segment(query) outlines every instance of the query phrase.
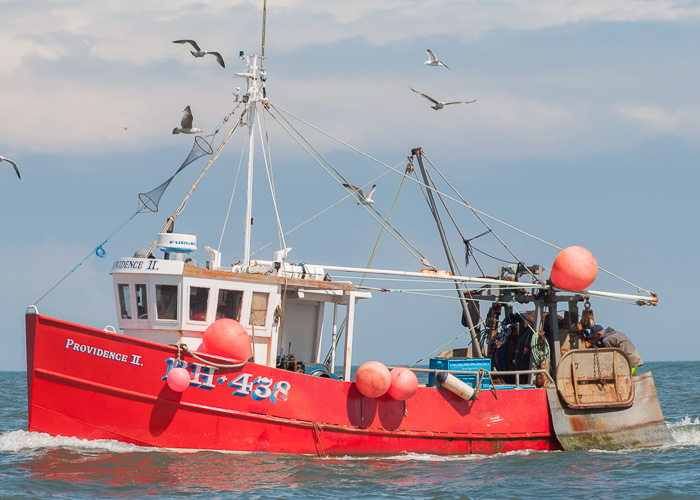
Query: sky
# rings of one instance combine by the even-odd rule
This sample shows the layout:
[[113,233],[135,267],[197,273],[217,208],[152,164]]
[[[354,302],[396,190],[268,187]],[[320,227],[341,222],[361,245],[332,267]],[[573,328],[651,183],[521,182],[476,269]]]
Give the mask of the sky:
[[[592,251],[601,267],[627,281],[620,281],[601,270],[592,289],[635,294],[638,287],[659,294],[656,308],[592,300],[597,322],[627,333],[646,361],[700,360],[700,341],[691,321],[700,203],[695,192],[700,181],[700,64],[700,5],[685,1],[383,1],[268,1],[265,49],[269,101],[386,164],[403,171],[412,148],[419,146],[473,207],[560,248],[578,244]],[[193,136],[172,135],[186,105],[191,105],[196,126],[221,138],[233,122],[220,123],[235,107],[232,93],[245,82],[233,74],[246,69],[237,54],[260,53],[263,1],[164,1],[0,0],[0,81],[0,154],[18,163],[21,181],[8,163],[0,163],[0,230],[7,255],[0,289],[1,367],[6,370],[25,370],[24,311],[34,303],[42,314],[98,327],[117,324],[109,269],[113,261],[148,246],[205,164],[201,159],[180,174],[163,196],[159,213],[134,216],[138,193],[152,190],[176,171],[193,146]],[[466,342],[459,321],[459,305],[452,299],[374,292],[374,299],[358,305],[353,362],[379,360],[391,364],[411,364],[443,345],[462,347]],[[203,247],[221,244],[225,263],[242,257],[242,184],[240,178],[226,232],[221,236],[240,158],[243,134],[236,134],[176,221],[176,231],[197,234],[200,249],[193,256],[201,265],[209,258]],[[375,222],[348,198],[286,237],[291,262],[364,267],[380,232]],[[283,228],[286,232],[348,195],[268,116],[264,128],[271,138],[270,152]],[[401,177],[300,124],[303,136],[354,185],[377,185],[375,208],[386,217]],[[417,185],[408,183],[391,221],[437,268],[447,268],[436,231]],[[267,177],[262,166],[255,183],[253,250],[276,240]],[[488,219],[521,260],[550,269],[558,250]],[[416,271],[422,267],[396,241],[384,236],[373,266]],[[463,207],[453,206],[456,222],[467,239],[485,230]],[[212,56],[195,59],[178,39],[196,39],[204,50],[219,51],[227,63],[224,70]],[[478,250],[506,260],[510,257],[491,234],[471,241]],[[445,101],[474,100],[436,111],[410,87]],[[487,275],[495,275],[501,262],[476,253]],[[451,68],[423,66],[428,47]],[[464,261],[460,237],[450,236],[458,262]],[[270,259],[277,242],[253,256]],[[462,273],[481,275],[473,260]],[[98,258],[92,251],[104,241],[105,258]]]

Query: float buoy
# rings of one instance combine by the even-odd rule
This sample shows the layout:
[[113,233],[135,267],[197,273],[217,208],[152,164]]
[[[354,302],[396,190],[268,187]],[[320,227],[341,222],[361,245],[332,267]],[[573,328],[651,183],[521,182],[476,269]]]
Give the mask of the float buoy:
[[391,383],[388,392],[391,397],[401,401],[405,401],[411,398],[416,393],[418,386],[417,378],[414,372],[407,368],[403,367],[395,367],[390,371],[391,379]]
[[227,318],[222,318],[215,321],[207,327],[203,335],[202,343],[198,351],[199,352],[216,355],[236,360],[240,362],[252,358],[252,349],[248,334],[246,330],[238,321]]
[[176,367],[170,369],[167,375],[166,380],[168,385],[173,391],[178,392],[182,392],[189,387],[190,381],[190,372],[186,369],[182,367]]
[[379,361],[368,361],[359,367],[355,375],[355,383],[360,393],[367,397],[375,398],[384,395],[389,389],[392,379],[391,375],[387,367]]
[[596,260],[592,253],[585,248],[578,246],[571,246],[562,250],[557,256],[554,261],[550,277],[551,282],[555,286],[566,290],[577,291],[586,289],[595,281],[598,270],[598,265]]
[[464,382],[453,375],[445,372],[441,372],[436,376],[443,387],[449,390],[459,397],[467,401],[473,398],[475,391],[470,385]]

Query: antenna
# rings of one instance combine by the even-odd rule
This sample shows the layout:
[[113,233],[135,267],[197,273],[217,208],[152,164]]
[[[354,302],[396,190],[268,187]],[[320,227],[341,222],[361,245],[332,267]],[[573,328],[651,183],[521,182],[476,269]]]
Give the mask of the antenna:
[[266,17],[266,1],[268,0],[264,0],[263,7],[263,18],[262,35],[262,39],[261,54],[264,59],[265,53],[265,39]]

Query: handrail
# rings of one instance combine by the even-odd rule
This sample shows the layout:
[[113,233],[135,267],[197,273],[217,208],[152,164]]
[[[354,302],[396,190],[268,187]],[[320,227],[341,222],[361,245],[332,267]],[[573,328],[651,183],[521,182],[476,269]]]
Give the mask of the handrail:
[[[521,375],[538,374],[542,373],[545,374],[551,383],[556,383],[555,382],[548,370],[540,369],[531,369],[527,370],[494,371],[485,370],[491,377],[503,375]],[[469,371],[432,368],[411,368],[408,369],[415,372],[428,373],[436,373],[441,372],[462,375],[478,375],[479,371],[469,370]],[[519,377],[516,377],[516,382],[515,384],[516,388],[520,386]]]

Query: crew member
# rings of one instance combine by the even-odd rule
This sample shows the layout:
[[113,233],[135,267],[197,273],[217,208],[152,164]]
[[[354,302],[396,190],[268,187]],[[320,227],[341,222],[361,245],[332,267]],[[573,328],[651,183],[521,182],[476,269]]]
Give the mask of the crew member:
[[587,341],[591,346],[612,348],[612,347],[621,349],[629,358],[632,369],[633,376],[639,366],[643,365],[643,361],[632,342],[624,333],[617,331],[610,327],[604,328],[600,325],[596,325],[591,329],[586,329],[582,330],[585,336]]

